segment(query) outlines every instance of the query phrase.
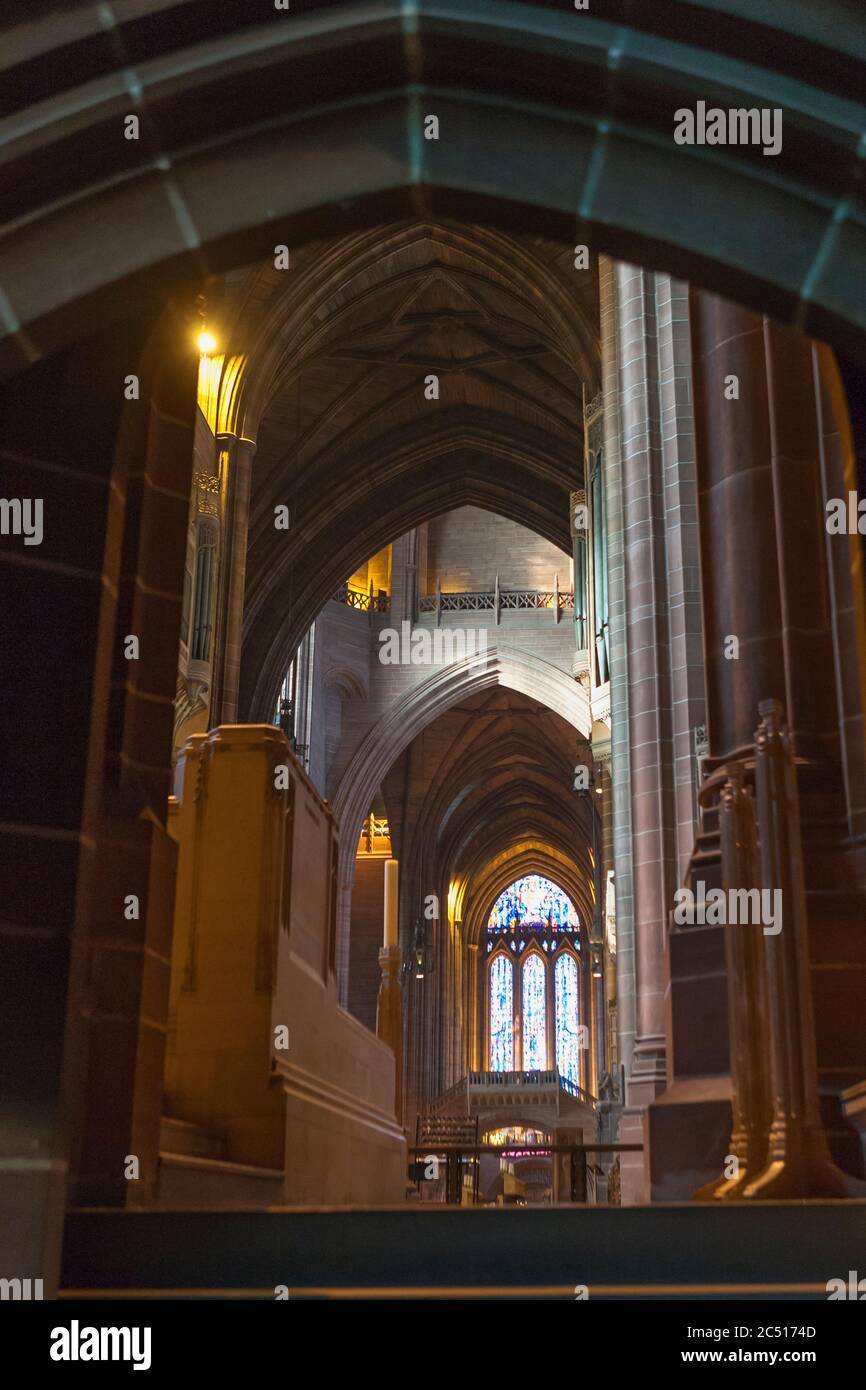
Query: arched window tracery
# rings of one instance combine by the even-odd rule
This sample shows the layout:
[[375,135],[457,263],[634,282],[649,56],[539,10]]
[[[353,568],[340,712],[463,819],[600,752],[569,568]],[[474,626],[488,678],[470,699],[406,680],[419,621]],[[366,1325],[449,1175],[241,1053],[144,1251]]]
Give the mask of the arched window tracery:
[[522,972],[522,1045],[524,1070],[544,1070],[547,1066],[547,1013],[546,1002],[547,972],[544,960],[537,951],[531,951],[523,963]]
[[585,1031],[581,1026],[583,978],[580,921],[575,905],[555,883],[539,875],[527,875],[508,886],[495,901],[488,920],[486,946],[488,957],[488,1067],[494,1071],[520,1070],[533,1071],[557,1067],[561,1075],[575,1085],[580,1085]]
[[513,982],[514,968],[511,960],[502,952],[498,952],[491,962],[490,971],[490,1006],[489,1010],[490,1030],[490,1069],[496,1071],[514,1070],[514,991]]
[[574,956],[564,951],[554,962],[554,987],[556,1030],[556,1044],[555,1055],[556,1065],[561,1075],[576,1085],[580,1085],[580,1041],[579,968]]

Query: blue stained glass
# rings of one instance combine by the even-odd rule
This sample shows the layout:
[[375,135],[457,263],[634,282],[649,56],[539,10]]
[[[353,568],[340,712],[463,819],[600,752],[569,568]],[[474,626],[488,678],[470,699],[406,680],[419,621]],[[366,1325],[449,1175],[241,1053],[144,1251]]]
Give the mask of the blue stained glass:
[[547,1063],[546,1032],[546,969],[543,959],[533,952],[524,961],[522,977],[523,1061],[523,1070],[545,1070]]
[[578,921],[578,915],[575,907],[564,893],[550,880],[539,875],[528,875],[512,883],[496,900],[488,921],[488,931],[500,933],[516,929],[525,930],[534,927],[548,927],[553,931],[575,931]]
[[579,985],[579,975],[577,963],[571,955],[565,952],[556,959],[554,979],[556,1035],[556,1064],[561,1075],[576,1084],[580,1082]]
[[513,965],[509,958],[500,953],[492,959],[490,970],[490,1070],[495,1071],[509,1071],[514,1069],[513,971]]

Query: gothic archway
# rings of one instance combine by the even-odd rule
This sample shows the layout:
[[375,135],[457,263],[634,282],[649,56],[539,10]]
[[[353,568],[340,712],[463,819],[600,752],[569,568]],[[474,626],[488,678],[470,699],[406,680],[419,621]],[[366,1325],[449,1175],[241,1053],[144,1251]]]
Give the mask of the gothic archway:
[[348,981],[348,948],[350,924],[350,908],[356,849],[365,815],[389,767],[418,734],[444,712],[472,694],[500,685],[527,695],[558,714],[587,740],[592,730],[588,698],[582,686],[556,667],[502,644],[490,644],[484,657],[469,657],[438,670],[408,691],[367,734],[347,769],[331,802],[340,826],[340,852],[338,876],[337,971],[341,992],[345,999]]

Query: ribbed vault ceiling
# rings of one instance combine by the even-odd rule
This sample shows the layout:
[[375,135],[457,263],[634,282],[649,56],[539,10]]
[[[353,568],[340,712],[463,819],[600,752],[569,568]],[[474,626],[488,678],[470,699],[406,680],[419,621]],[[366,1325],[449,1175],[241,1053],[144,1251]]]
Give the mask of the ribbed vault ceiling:
[[[258,436],[251,501],[241,705],[253,717],[267,707],[289,654],[332,591],[374,552],[418,523],[457,505],[476,504],[510,517],[569,550],[568,495],[582,480],[582,395],[598,389],[597,269],[575,270],[573,249],[536,237],[513,237],[490,229],[426,222],[400,224],[305,247],[286,273],[267,265],[228,278],[222,300],[214,292],[209,315],[228,352],[246,354],[250,363],[242,413],[244,432]],[[293,524],[289,532],[274,530],[274,506],[288,504]],[[425,398],[425,379],[433,373],[439,378],[439,400]]]
[[591,752],[582,736],[556,714],[525,695],[500,687],[469,697],[436,720],[397,758],[382,786],[395,853],[423,895],[455,879],[468,882],[463,907],[463,921],[476,939],[483,926],[486,911],[499,891],[523,872],[538,871],[555,878],[572,897],[586,923],[591,917],[589,847],[592,841],[589,803],[573,791],[574,764],[591,762]]

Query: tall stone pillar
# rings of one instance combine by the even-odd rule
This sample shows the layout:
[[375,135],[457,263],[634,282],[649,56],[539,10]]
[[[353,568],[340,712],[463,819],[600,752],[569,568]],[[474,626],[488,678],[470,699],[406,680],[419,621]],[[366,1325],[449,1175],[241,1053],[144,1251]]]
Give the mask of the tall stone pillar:
[[[0,387],[4,493],[42,511],[40,534],[13,533],[0,538],[4,610],[4,698],[0,854],[4,891],[0,905],[0,1066],[0,1224],[4,1277],[43,1279],[46,1298],[55,1293],[67,1194],[102,1205],[121,1205],[134,1198],[135,1178],[125,1156],[139,1157],[141,1179],[151,1180],[160,1102],[167,982],[165,894],[171,880],[173,852],[164,828],[192,449],[196,359],[189,346],[190,301],[164,317],[165,334],[152,334],[162,302],[35,366]],[[140,399],[126,401],[125,378],[134,371],[140,378]],[[138,638],[138,660],[129,649],[129,636]]]
[[[608,516],[613,649],[626,668],[612,671],[611,694],[612,744],[615,790],[623,775],[630,802],[625,812],[622,789],[614,793],[614,847],[624,984],[633,941],[634,1037],[631,1049],[623,1035],[623,1054],[628,1066],[627,1104],[619,1133],[623,1142],[646,1142],[645,1115],[666,1084],[666,1014],[668,1006],[667,915],[693,842],[696,812],[693,753],[695,727],[704,722],[703,676],[700,644],[693,423],[691,410],[688,293],[680,282],[626,265],[616,265],[613,276],[603,267],[602,335],[606,390],[615,395],[610,431],[619,433],[619,458],[605,458],[605,466],[619,475],[608,479],[608,491],[620,489]],[[647,1155],[623,1156],[622,1199],[625,1204],[649,1198]],[[623,989],[621,1027],[627,1026],[631,1000]],[[623,826],[628,826],[630,857],[622,854]],[[621,530],[618,547],[613,536],[618,501]],[[613,325],[608,319],[613,298]]]
[[708,294],[692,292],[703,594],[710,757],[725,761],[752,749],[758,701],[773,698],[784,703],[797,756],[836,767],[839,761],[835,677],[820,471],[820,452],[811,343],[801,332]]
[[420,544],[419,529],[415,528],[392,543],[391,596],[390,608],[391,624],[399,628],[400,623],[405,620],[412,624],[416,621],[419,583],[423,581],[423,575],[419,575],[419,560],[423,551],[423,566],[426,571],[426,543]]
[[250,439],[220,435],[217,439],[218,451],[226,455],[226,476],[222,525],[222,551],[220,563],[219,589],[210,725],[233,723],[237,720],[239,687],[252,462],[257,445]]
[[[594,934],[597,938],[601,978],[596,981],[600,1006],[599,1013],[599,1031],[596,1038],[598,1085],[605,1074],[615,1070],[618,1064],[611,1055],[609,1043],[609,1022],[611,1011],[616,1009],[615,957],[612,957],[606,931],[606,890],[609,870],[613,869],[613,839],[612,790],[610,771],[611,762],[609,732],[603,724],[594,727],[592,744],[593,758],[596,768],[596,784],[602,788],[602,795],[593,797],[599,819],[598,842],[597,910]],[[600,736],[607,732],[607,739]]]
[[[862,728],[862,689],[855,674],[864,650],[862,594],[851,597],[848,536],[838,537],[842,553],[835,556],[825,523],[825,492],[842,474],[838,457],[844,407],[831,358],[797,330],[703,293],[691,293],[697,443],[701,566],[707,687],[709,770],[751,754],[761,701],[778,700],[787,712],[800,790],[809,944],[822,1107],[835,1159],[855,1172],[853,1137],[842,1124],[839,1092],[866,1067],[866,1026],[856,999],[866,984],[862,942],[864,868],[855,846],[845,843],[856,815],[851,771],[863,759],[851,757],[850,734]],[[703,1136],[690,1164],[673,1137],[655,1147],[654,1191],[660,1196],[687,1196],[689,1189],[717,1177],[725,1154],[730,1124],[723,926],[689,926],[671,932],[673,1082],[665,1101],[680,1093],[685,1107],[678,1122],[680,1138]],[[718,837],[710,820],[698,840],[690,871],[693,883],[718,881]],[[838,734],[841,726],[849,743],[844,775]]]
[[[67,1030],[67,1094],[81,1088],[70,1112],[70,1203],[84,1205],[133,1205],[151,1200],[156,1185],[168,995],[176,849],[166,830],[171,736],[194,431],[196,363],[187,339],[188,314],[182,303],[164,319],[142,359],[142,395],[151,397],[145,420],[127,411],[118,431],[114,480],[119,495],[125,490],[122,538],[117,557],[109,531],[103,589],[110,590],[110,562],[118,563],[117,606],[113,614],[111,689],[96,685],[92,703],[108,705],[103,794],[83,853]],[[126,660],[126,633],[138,637],[138,659]],[[100,649],[105,649],[111,603],[105,600]],[[137,1170],[127,1163],[128,1155],[138,1158]]]
[[[123,398],[123,372],[138,363],[142,341],[129,331],[40,363],[0,388],[4,426],[1,447],[5,497],[37,500],[44,518],[40,543],[25,544],[25,534],[0,536],[4,615],[4,712],[1,733],[4,773],[0,788],[3,829],[0,844],[4,889],[0,903],[0,1090],[4,1112],[0,1134],[0,1227],[4,1277],[43,1279],[45,1296],[54,1297],[58,1278],[70,1156],[60,1077],[70,1049],[63,1030],[70,988],[75,979],[73,945],[82,928],[81,885],[93,856],[106,753],[108,690],[111,675],[113,615],[102,613],[109,597],[116,600],[126,487],[112,486],[113,458]],[[65,1107],[72,1114],[82,1101],[78,1076]],[[76,1028],[75,1047],[82,1051],[82,1028]],[[122,918],[122,898],[116,902],[118,923]]]
[[481,1069],[483,1065],[481,1054],[482,1040],[480,1026],[481,1020],[480,1016],[479,953],[479,943],[470,941],[467,946],[467,1071]]
[[[866,833],[866,620],[866,585],[864,581],[865,538],[854,533],[831,535],[828,530],[826,537],[835,647],[846,677],[838,682],[838,716],[846,795],[849,833],[853,838]],[[825,505],[832,499],[847,498],[858,488],[857,458],[842,378],[832,350],[824,344],[812,343],[812,358],[817,395],[823,496]],[[853,390],[862,378],[854,377],[849,388]]]
[[394,859],[387,859],[384,868],[383,923],[383,946],[378,955],[381,977],[377,1005],[376,1031],[378,1037],[392,1049],[395,1057],[395,1111],[399,1121],[402,1117],[403,1006],[401,977],[402,954],[399,942],[399,913],[398,862]]
[[612,851],[617,883],[617,1021],[620,1057],[630,1075],[635,1035],[635,989],[632,880],[628,665],[625,637],[626,602],[625,589],[621,437],[619,402],[619,368],[616,263],[603,255],[599,259],[604,447],[604,474],[608,545],[608,583],[611,650],[610,721]]

